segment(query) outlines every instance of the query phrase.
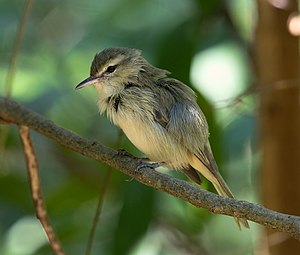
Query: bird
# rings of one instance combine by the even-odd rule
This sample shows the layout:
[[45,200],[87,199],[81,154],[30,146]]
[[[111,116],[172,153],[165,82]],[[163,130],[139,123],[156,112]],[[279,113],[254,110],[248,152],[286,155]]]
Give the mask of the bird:
[[[170,72],[151,65],[142,55],[140,50],[122,47],[116,48],[107,48],[96,54],[92,62],[90,70],[90,76],[77,85],[76,90],[92,84],[98,93],[98,106],[101,114],[105,113],[112,123],[121,128],[130,141],[153,162],[171,169],[180,170],[196,183],[201,185],[201,175],[212,183],[219,195],[230,198],[235,198],[220,173],[213,155],[209,141],[209,131],[208,124],[204,115],[197,103],[195,92],[188,86],[176,79],[168,77]],[[249,228],[247,220],[243,218],[234,218],[240,230],[242,226]]]

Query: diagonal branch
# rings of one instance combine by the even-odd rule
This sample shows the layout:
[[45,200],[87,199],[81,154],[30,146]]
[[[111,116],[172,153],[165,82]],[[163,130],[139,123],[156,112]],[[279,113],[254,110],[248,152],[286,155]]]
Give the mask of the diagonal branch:
[[250,220],[288,234],[299,240],[300,240],[300,217],[276,212],[255,204],[245,201],[222,197],[199,188],[188,182],[171,177],[148,168],[144,168],[139,171],[135,171],[139,163],[139,159],[132,156],[121,155],[116,151],[106,147],[99,143],[85,139],[70,131],[56,125],[51,121],[29,110],[12,100],[0,98],[0,119],[12,123],[19,125],[25,125],[51,139],[70,149],[90,158],[103,162],[119,170],[146,185],[165,192],[189,202],[195,206],[201,208],[205,208],[214,213],[243,218]]
[[53,228],[50,222],[44,202],[42,194],[38,169],[38,165],[31,138],[30,135],[30,131],[28,127],[21,125],[19,128],[19,133],[23,144],[25,157],[27,162],[27,168],[30,182],[31,190],[36,212],[36,215],[42,225],[54,254],[59,255],[64,255],[62,248],[57,238]]

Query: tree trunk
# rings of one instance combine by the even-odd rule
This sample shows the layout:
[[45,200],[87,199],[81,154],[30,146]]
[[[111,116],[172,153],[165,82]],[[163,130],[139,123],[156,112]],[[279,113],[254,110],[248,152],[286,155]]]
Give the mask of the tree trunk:
[[[297,0],[284,1],[290,5],[285,9],[280,9],[273,6],[266,0],[257,0],[258,12],[258,21],[256,33],[255,49],[257,74],[260,94],[260,133],[262,154],[261,177],[261,189],[263,202],[266,207],[281,212],[291,214],[300,215],[300,126],[299,87],[299,43],[298,38],[291,35],[288,30],[287,25],[288,20],[291,13],[298,11]],[[268,253],[263,253],[273,255],[300,254],[300,243],[297,241],[283,234],[267,229],[264,234],[266,235]]]

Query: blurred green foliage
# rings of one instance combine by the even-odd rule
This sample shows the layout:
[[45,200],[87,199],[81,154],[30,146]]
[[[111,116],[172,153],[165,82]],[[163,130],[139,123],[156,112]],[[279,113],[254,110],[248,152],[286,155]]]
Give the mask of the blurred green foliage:
[[[34,1],[27,21],[11,97],[60,125],[92,140],[96,140],[113,148],[117,142],[118,131],[104,116],[99,116],[93,87],[80,91],[74,91],[75,85],[89,75],[89,67],[94,54],[106,47],[121,46],[141,49],[148,60],[155,65],[172,72],[172,76],[193,87],[197,91],[199,102],[210,124],[211,143],[222,173],[237,197],[255,201],[256,180],[255,111],[256,102],[250,97],[238,105],[215,108],[211,98],[207,98],[197,85],[190,82],[191,66],[196,55],[228,42],[245,53],[251,38],[251,26],[250,13],[255,11],[251,0],[236,1],[206,0],[131,0],[49,1]],[[205,254],[252,254],[257,240],[257,231],[254,225],[250,231],[240,232],[230,217],[209,214],[206,210],[200,209],[178,199],[146,187],[113,169],[105,197],[104,205],[97,230],[92,254],[132,255]],[[102,164],[83,157],[60,146],[40,135],[32,132],[34,144],[38,156],[43,191],[50,217],[67,254],[84,254],[101,186],[107,167]],[[0,255],[45,255],[52,253],[34,216],[34,210],[30,194],[22,148],[16,127],[11,126],[0,163]],[[4,83],[17,27],[22,11],[22,1],[0,1],[0,49],[1,53],[0,66],[0,96],[4,94]],[[140,153],[124,136],[121,147],[140,157]],[[244,84],[234,84],[236,92],[248,86],[250,78],[244,73]],[[237,74],[246,69],[251,74],[250,61],[245,57]],[[177,178],[185,178],[181,173],[168,171]],[[213,189],[208,183],[204,182],[202,188]],[[220,70],[215,69],[216,76]]]

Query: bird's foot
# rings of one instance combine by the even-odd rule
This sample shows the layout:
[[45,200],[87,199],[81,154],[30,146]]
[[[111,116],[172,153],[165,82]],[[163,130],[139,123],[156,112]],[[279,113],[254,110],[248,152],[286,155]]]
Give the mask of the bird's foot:
[[136,171],[140,171],[143,168],[148,168],[146,167],[154,169],[159,167],[163,165],[165,163],[163,162],[146,162],[142,159],[141,159],[138,166],[136,167]]

